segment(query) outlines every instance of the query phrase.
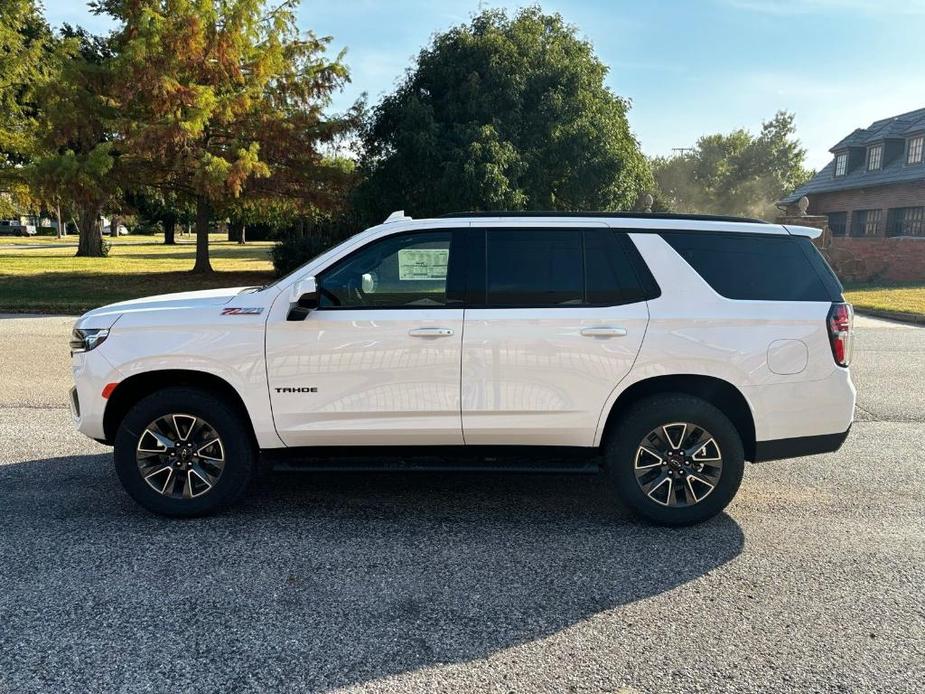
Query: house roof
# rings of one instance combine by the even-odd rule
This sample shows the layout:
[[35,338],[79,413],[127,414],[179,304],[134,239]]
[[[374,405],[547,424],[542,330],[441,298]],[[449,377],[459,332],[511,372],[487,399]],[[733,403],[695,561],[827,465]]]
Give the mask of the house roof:
[[[884,163],[883,169],[868,171],[865,166],[860,166],[839,177],[834,176],[835,162],[834,158],[808,182],[785,197],[781,202],[791,203],[806,195],[865,187],[921,181],[925,181],[925,163],[906,165],[904,155]],[[886,139],[904,139],[917,132],[925,132],[925,108],[876,121],[866,128],[855,130],[832,147],[829,151],[836,153],[855,147],[864,147]]]

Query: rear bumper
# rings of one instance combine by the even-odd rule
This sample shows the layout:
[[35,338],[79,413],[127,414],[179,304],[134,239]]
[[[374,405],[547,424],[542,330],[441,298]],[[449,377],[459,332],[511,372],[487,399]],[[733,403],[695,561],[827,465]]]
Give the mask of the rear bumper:
[[754,462],[760,462],[827,453],[837,451],[848,437],[851,426],[846,431],[839,433],[770,440],[756,442]]

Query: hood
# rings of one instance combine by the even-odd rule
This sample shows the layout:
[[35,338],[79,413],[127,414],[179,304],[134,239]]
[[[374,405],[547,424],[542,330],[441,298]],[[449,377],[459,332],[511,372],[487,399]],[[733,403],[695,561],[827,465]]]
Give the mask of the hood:
[[124,314],[143,311],[167,311],[224,305],[248,287],[235,287],[204,290],[158,295],[114,303],[94,309],[86,313],[79,319],[77,327],[109,328]]

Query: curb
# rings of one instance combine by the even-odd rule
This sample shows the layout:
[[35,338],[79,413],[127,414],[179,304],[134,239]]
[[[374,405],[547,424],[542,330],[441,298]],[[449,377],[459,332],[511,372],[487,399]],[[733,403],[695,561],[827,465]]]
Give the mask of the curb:
[[921,314],[913,314],[855,307],[855,312],[859,315],[863,315],[869,317],[885,319],[913,325],[925,325],[925,315]]

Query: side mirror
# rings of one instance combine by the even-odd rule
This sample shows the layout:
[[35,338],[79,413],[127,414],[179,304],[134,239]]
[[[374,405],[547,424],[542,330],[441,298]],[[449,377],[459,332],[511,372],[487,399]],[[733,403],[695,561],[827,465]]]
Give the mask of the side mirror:
[[316,281],[314,277],[309,277],[299,281],[293,285],[290,291],[290,304],[295,304],[290,310],[287,316],[287,321],[301,321],[305,319],[311,310],[317,309],[319,304],[319,299]]

